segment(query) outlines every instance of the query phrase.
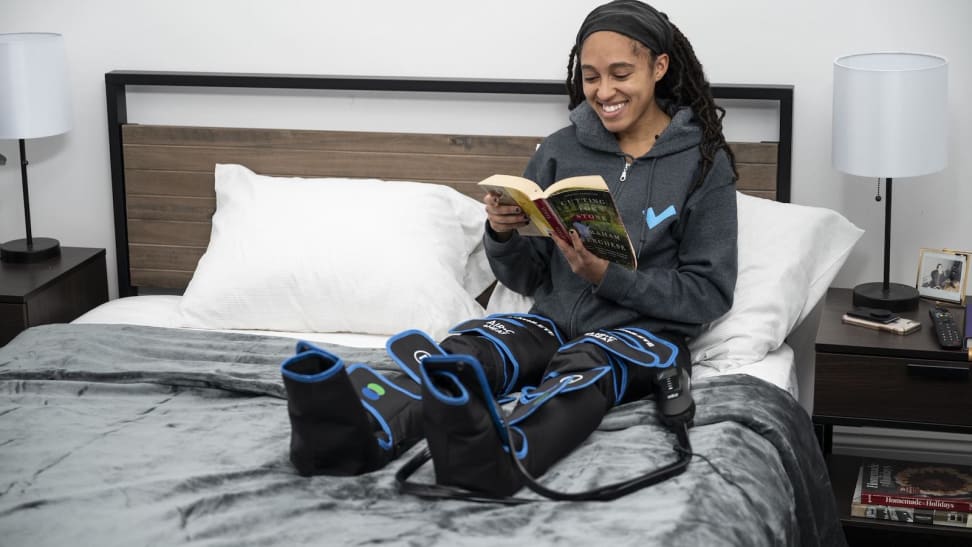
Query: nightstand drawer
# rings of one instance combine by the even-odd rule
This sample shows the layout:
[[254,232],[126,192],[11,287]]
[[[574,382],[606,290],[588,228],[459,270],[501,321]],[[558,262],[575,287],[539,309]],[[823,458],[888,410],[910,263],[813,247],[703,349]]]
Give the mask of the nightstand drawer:
[[108,299],[105,253],[104,249],[62,247],[59,256],[44,261],[32,263],[0,263],[0,346],[4,345],[22,331],[32,326],[70,321]]
[[[820,416],[834,416],[926,424],[972,427],[972,384],[967,374],[961,379],[944,379],[924,374],[916,374],[909,370],[908,364],[927,364],[922,360],[885,357],[828,353],[816,353],[816,366],[814,414]],[[962,362],[954,362],[954,366],[963,366]]]

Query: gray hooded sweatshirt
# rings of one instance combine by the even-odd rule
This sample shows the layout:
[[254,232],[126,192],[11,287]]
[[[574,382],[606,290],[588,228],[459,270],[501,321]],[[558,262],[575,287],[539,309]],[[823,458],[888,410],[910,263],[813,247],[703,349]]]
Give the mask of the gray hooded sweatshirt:
[[689,108],[669,109],[672,120],[646,155],[633,159],[622,152],[615,136],[605,128],[589,104],[583,102],[570,113],[571,124],[546,138],[528,164],[524,175],[544,188],[566,177],[597,174],[605,178],[638,254],[638,270],[632,271],[611,262],[600,285],[593,285],[572,272],[567,261],[549,238],[522,237],[517,234],[503,243],[497,240],[487,221],[484,244],[492,269],[499,281],[514,291],[535,298],[531,312],[551,318],[569,339],[594,329],[638,326],[653,332],[665,331],[690,337],[731,308],[737,272],[737,224],[735,182],[726,153],[720,150],[701,185],[691,190],[701,163],[701,128]]

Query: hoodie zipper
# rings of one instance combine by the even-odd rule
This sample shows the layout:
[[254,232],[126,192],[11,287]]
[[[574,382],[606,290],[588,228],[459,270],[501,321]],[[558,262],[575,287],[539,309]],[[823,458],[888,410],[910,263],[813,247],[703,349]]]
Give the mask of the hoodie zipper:
[[619,182],[625,182],[627,178],[628,169],[630,168],[634,161],[633,157],[626,154],[623,155],[624,161],[624,166],[619,178]]

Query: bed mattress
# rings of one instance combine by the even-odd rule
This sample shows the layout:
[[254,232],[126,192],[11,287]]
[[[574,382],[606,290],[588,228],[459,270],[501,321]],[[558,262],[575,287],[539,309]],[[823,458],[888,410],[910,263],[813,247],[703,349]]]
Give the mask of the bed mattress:
[[[179,295],[143,295],[116,299],[102,305],[77,318],[74,323],[125,324],[172,328],[181,328],[182,321],[179,309]],[[768,382],[791,394],[795,398],[799,399],[794,350],[785,343],[762,360],[735,367],[731,370],[718,370],[702,361],[695,364],[693,375],[695,380],[729,374],[747,374]],[[382,335],[338,332],[327,333],[237,330],[231,332],[278,336],[320,343],[363,348],[383,348],[388,336]]]

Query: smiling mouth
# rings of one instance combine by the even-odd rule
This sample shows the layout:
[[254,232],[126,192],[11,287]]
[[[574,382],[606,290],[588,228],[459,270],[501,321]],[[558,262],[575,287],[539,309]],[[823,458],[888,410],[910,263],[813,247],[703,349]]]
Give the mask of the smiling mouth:
[[603,113],[607,115],[614,115],[621,111],[628,101],[618,102],[619,103],[608,104],[600,103],[600,108]]

